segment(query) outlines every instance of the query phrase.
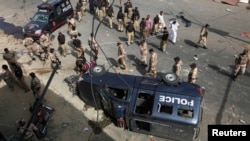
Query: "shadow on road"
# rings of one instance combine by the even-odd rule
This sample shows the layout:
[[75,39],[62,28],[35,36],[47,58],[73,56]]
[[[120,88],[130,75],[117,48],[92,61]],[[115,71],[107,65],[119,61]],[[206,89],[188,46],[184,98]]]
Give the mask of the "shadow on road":
[[229,77],[228,82],[226,86],[226,90],[225,90],[223,98],[220,106],[219,107],[218,113],[216,115],[215,124],[221,124],[222,119],[225,108],[225,106],[227,102],[230,91],[231,90],[231,86],[233,82],[231,78],[231,74],[234,72],[230,72],[220,69],[218,66],[209,64],[208,63],[208,67],[212,68],[214,70],[219,73]]
[[145,68],[141,65],[141,62],[139,58],[138,58],[134,55],[127,55],[129,61],[130,60],[131,61],[130,64],[136,67],[137,71],[141,74],[144,75],[146,72]]
[[185,39],[184,42],[186,44],[190,46],[195,48],[200,48],[198,46],[196,47],[196,43],[190,40]]
[[16,26],[13,24],[5,22],[5,19],[2,17],[0,17],[0,29],[1,29],[3,30],[5,34],[9,35],[13,35],[15,38],[19,39],[23,39],[22,27],[18,26]]

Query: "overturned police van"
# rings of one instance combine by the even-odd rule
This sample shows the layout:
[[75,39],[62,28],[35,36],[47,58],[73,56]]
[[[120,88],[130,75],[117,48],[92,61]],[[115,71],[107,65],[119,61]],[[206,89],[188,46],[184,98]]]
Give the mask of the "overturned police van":
[[112,117],[117,118],[117,125],[123,127],[132,131],[175,140],[188,141],[197,138],[200,130],[199,125],[202,118],[202,109],[201,104],[205,91],[204,87],[198,85],[185,82],[180,82],[179,78],[174,73],[167,73],[158,78],[153,78],[141,76],[137,76],[107,72],[106,72],[103,66],[97,66],[92,69],[91,73],[83,75],[83,80],[78,83],[79,97],[87,104],[103,110]]
[[37,39],[39,39],[42,34],[46,31],[52,32],[61,26],[66,23],[68,17],[72,16],[74,15],[74,11],[72,6],[70,0],[47,0],[41,4],[37,5],[38,10],[30,20],[23,28],[23,33],[24,37],[31,37],[36,40]]

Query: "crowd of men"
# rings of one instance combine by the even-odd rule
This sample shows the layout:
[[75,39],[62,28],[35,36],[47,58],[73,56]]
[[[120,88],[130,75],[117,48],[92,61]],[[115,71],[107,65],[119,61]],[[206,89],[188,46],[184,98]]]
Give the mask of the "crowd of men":
[[[57,48],[60,52],[61,56],[65,57],[71,53],[69,47],[71,46],[75,53],[76,58],[75,67],[76,71],[81,75],[88,73],[90,68],[95,66],[98,58],[100,46],[96,40],[94,34],[90,33],[88,40],[88,44],[91,50],[92,60],[88,61],[85,57],[85,49],[80,38],[81,34],[77,29],[76,19],[79,23],[85,14],[88,4],[89,6],[89,12],[97,15],[98,20],[102,21],[107,19],[109,28],[112,29],[115,15],[112,4],[107,0],[79,0],[76,5],[76,12],[75,16],[71,17],[67,20],[68,25],[68,29],[67,33],[62,33],[60,30],[57,37],[58,44],[58,48],[52,47],[52,41],[49,32],[44,32],[39,40],[33,40],[32,38],[28,37],[23,40],[23,44],[31,58],[34,62],[38,58],[45,63],[50,60],[52,69],[58,65],[60,69],[61,62],[56,52]],[[119,10],[116,15],[117,23],[117,32],[126,32],[127,38],[127,46],[128,46],[134,43],[136,31],[138,31],[140,39],[138,50],[140,51],[141,59],[141,66],[146,69],[148,67],[146,71],[146,75],[151,75],[156,78],[157,74],[157,70],[158,54],[151,48],[149,49],[147,44],[148,36],[161,34],[161,39],[159,44],[159,48],[164,53],[166,53],[168,42],[176,44],[177,32],[180,25],[176,19],[171,20],[168,26],[165,22],[163,11],[160,11],[152,20],[150,14],[145,17],[141,17],[138,7],[133,7],[132,2],[128,0],[123,4],[121,0]],[[4,49],[3,59],[7,61],[8,64],[2,65],[2,71],[0,74],[0,80],[4,80],[9,88],[13,91],[16,84],[23,88],[25,93],[32,90],[35,97],[39,97],[41,88],[40,81],[33,72],[31,74],[30,72],[31,82],[30,86],[27,85],[23,76],[22,68],[16,60],[15,53],[7,48]],[[239,74],[244,74],[249,62],[249,50],[245,49],[243,53],[239,54],[235,61],[235,70],[232,77],[234,81]],[[124,44],[118,41],[117,46],[118,53],[117,58],[117,69],[121,69],[128,70],[128,66],[126,63],[126,52],[124,46]],[[207,24],[202,27],[196,47],[201,46],[206,49],[209,25]],[[183,62],[180,57],[176,56],[172,67],[172,72],[181,77]],[[197,79],[197,75],[198,71],[197,64],[193,63],[190,66],[190,70],[187,82],[195,83]],[[70,36],[70,41],[66,42],[66,34]],[[148,60],[148,55],[150,56]]]

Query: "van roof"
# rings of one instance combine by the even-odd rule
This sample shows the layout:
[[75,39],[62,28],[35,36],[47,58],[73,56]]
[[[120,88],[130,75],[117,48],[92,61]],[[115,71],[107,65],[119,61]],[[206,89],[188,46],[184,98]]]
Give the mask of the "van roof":
[[65,0],[46,0],[48,1],[41,4],[40,4],[36,7],[40,9],[45,9],[49,10],[53,9],[53,6],[58,3],[62,1],[67,1]]

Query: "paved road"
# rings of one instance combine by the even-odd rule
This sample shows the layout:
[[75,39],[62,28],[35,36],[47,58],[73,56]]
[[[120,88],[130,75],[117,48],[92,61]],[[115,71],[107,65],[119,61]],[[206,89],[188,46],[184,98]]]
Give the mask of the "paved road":
[[[177,1],[173,0],[138,0],[132,1],[133,5],[138,7],[141,13],[141,18],[149,14],[152,18],[162,10],[165,14],[165,22],[168,23],[170,19],[174,18],[182,11],[185,17],[193,22],[189,28],[179,19],[180,27],[177,42],[174,46],[170,42],[167,49],[168,54],[162,52],[158,49],[160,42],[160,36],[151,36],[148,41],[149,48],[155,49],[159,56],[159,62],[157,68],[159,72],[169,72],[173,63],[173,58],[178,55],[184,62],[182,74],[182,80],[186,82],[190,63],[195,62],[198,66],[199,70],[197,83],[206,88],[206,93],[202,107],[204,108],[203,118],[200,135],[197,140],[202,141],[207,141],[207,125],[212,124],[244,124],[239,120],[243,120],[246,124],[250,124],[250,112],[248,108],[250,101],[248,94],[250,90],[249,85],[250,70],[248,69],[246,75],[241,77],[235,82],[231,81],[230,76],[233,70],[234,55],[239,53],[243,50],[245,45],[250,43],[249,38],[240,36],[241,32],[249,30],[249,10],[245,10],[245,5],[233,6],[215,2],[208,0],[181,0]],[[38,0],[26,0],[22,1],[16,0],[10,0],[6,1],[0,0],[1,4],[0,8],[3,9],[0,16],[0,28],[4,30],[8,34],[14,34],[17,38],[21,38],[20,33],[20,29],[28,20],[32,15],[36,9],[36,5],[41,2]],[[108,29],[106,22],[98,28],[96,39],[101,46],[102,52],[97,63],[105,65],[106,68],[113,72],[112,67],[109,62],[114,65],[113,61],[116,57],[117,52],[116,47],[116,42],[121,40],[126,47],[126,38],[125,33],[117,32],[117,29]],[[62,59],[63,67],[60,73],[51,84],[51,89],[54,93],[59,94],[71,103],[80,103],[76,98],[72,98],[65,93],[66,87],[59,82],[68,75],[74,73],[72,70],[75,56],[68,56]],[[106,137],[102,134],[96,135],[93,140],[102,138],[104,140],[120,140],[120,136],[125,140],[145,140],[148,136],[118,130],[114,126],[109,126],[105,129]],[[129,68],[128,74],[137,75],[145,75],[145,70],[138,66],[140,56],[137,42],[134,44],[125,48],[127,53]],[[87,40],[91,31],[92,23],[92,15],[86,14],[82,21],[76,25],[82,34],[81,38],[85,48],[89,49],[87,45]],[[206,23],[210,24],[210,28],[208,38],[208,50],[197,48],[192,45],[197,42],[200,29]],[[42,68],[40,63],[31,62],[33,64],[23,63],[27,72],[38,70]],[[19,62],[30,62],[28,58],[20,55]],[[118,1],[114,1],[114,8],[116,14],[118,10]],[[94,19],[94,31],[97,29],[99,22]],[[66,33],[67,28],[66,25],[59,30]],[[45,83],[48,75],[41,75]],[[85,117],[94,119],[96,117],[86,114]],[[198,60],[193,59],[193,55],[198,55]],[[57,36],[58,30],[52,34]],[[72,0],[74,6],[76,1]],[[166,139],[156,139],[162,141]],[[15,50],[21,50],[21,47]],[[77,141],[80,138],[75,137]],[[1,50],[4,46],[0,46]],[[54,45],[57,45],[54,40]]]

